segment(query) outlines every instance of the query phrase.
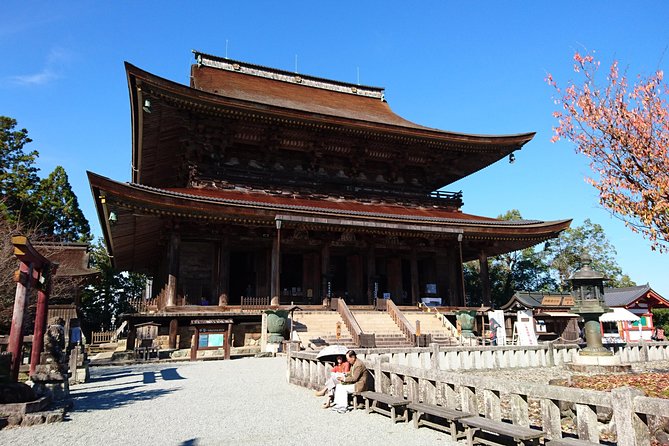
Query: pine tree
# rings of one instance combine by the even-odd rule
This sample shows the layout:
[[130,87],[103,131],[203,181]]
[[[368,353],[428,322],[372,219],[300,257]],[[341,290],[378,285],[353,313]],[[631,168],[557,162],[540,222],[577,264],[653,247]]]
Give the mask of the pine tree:
[[0,115],[0,216],[13,222],[30,221],[36,209],[35,194],[39,179],[37,175],[38,170],[35,166],[35,162],[38,155],[37,151],[24,152],[24,146],[32,141],[29,137],[27,129],[14,130],[17,123],[15,119]]
[[42,179],[37,190],[38,200],[38,209],[36,213],[40,232],[49,237],[59,241],[83,241],[87,242],[91,240],[89,224],[79,207],[77,198],[72,189],[66,172],[63,167],[57,166],[47,178]]

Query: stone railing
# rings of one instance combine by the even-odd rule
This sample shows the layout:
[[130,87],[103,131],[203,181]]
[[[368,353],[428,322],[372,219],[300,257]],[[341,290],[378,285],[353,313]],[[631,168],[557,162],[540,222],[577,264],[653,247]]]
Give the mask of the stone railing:
[[388,299],[386,301],[386,310],[389,315],[400,329],[405,337],[412,345],[416,345],[416,332],[404,315],[397,307],[395,303],[392,300]]
[[[373,348],[357,350],[358,356],[367,361],[372,361],[379,356],[387,356],[391,364],[427,368],[437,368],[441,370],[494,369],[559,366],[572,362],[580,349],[577,344],[562,344],[544,343],[537,346],[441,346],[433,343],[428,347],[400,348],[389,348],[379,349]],[[631,344],[615,348],[614,353],[624,363],[650,361],[669,360],[669,342],[651,342],[653,343]]]
[[571,361],[580,348],[576,345],[553,345],[548,343],[537,346],[474,346],[470,347],[454,346],[441,346],[433,343],[429,347],[370,349],[357,349],[358,356],[367,361],[374,361],[376,357],[383,356],[388,357],[390,363],[406,366],[426,368],[437,368],[441,370],[492,369],[533,367],[547,367],[564,364]]
[[[639,389],[619,388],[609,392],[588,390],[524,382],[518,382],[445,371],[434,368],[420,368],[390,363],[388,356],[378,356],[371,360],[364,360],[373,375],[375,391],[411,400],[460,410],[499,421],[503,419],[522,426],[540,426],[549,440],[563,437],[562,416],[564,410],[573,412],[577,436],[583,440],[600,443],[600,430],[610,429],[620,445],[650,445],[651,427],[662,421],[658,419],[657,414],[669,414],[669,400],[645,397]],[[315,359],[316,353],[296,352],[288,357],[289,382],[311,388],[321,388],[328,375],[328,366]],[[597,418],[606,412],[610,413],[611,422],[606,426],[601,426]]]

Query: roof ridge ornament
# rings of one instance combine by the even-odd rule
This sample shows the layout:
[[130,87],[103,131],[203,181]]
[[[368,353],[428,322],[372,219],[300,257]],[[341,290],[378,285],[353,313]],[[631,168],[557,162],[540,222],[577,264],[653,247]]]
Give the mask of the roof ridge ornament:
[[365,86],[312,76],[254,64],[220,57],[206,54],[193,50],[197,65],[229,71],[241,73],[288,83],[295,84],[359,96],[374,98],[385,102],[384,88],[380,87]]

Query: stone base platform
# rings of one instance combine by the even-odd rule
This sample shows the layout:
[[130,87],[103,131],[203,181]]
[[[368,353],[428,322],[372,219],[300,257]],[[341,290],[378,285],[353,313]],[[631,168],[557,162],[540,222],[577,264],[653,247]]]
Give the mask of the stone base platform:
[[631,372],[633,366],[629,363],[623,364],[618,356],[604,356],[578,355],[572,363],[565,364],[569,370],[584,373],[614,373]]
[[23,403],[0,404],[0,429],[7,427],[22,427],[63,421],[65,414],[72,406],[72,400],[67,400],[51,403],[51,396],[45,396],[34,401]]

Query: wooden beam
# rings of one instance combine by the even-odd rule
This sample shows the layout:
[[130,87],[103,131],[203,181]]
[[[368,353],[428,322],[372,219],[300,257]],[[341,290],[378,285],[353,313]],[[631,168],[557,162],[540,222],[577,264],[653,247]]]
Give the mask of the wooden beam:
[[177,287],[178,286],[177,281],[179,270],[180,235],[177,231],[173,230],[170,235],[168,258],[168,274],[167,293],[166,306],[170,307],[176,305]]
[[411,251],[410,260],[411,291],[411,297],[412,305],[416,305],[419,301],[420,297],[420,290],[417,254],[415,246]]
[[491,292],[489,272],[488,258],[485,252],[481,251],[479,255],[480,271],[480,277],[482,289],[482,302],[484,306],[491,306]]

